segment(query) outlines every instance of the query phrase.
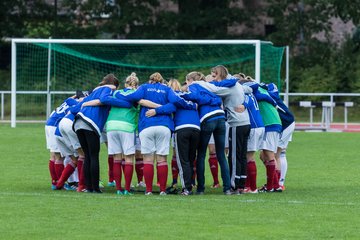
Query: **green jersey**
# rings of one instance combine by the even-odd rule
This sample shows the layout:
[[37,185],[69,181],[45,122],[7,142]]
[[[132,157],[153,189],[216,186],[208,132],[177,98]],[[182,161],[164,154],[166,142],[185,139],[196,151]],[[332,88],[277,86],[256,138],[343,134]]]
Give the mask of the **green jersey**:
[[[260,111],[265,127],[267,126],[274,125],[281,125],[281,120],[278,113],[277,109],[271,104],[265,101],[259,101],[258,103]],[[258,91],[262,94],[264,94],[269,95],[267,91],[264,89],[260,87],[259,86]]]
[[[114,131],[135,132],[137,128],[138,122],[138,118],[139,110],[133,106],[130,108],[125,108],[111,107],[107,120],[105,127],[107,132]],[[131,94],[135,91],[134,89],[126,90],[128,91],[120,90],[115,91],[113,97],[118,92],[123,95]]]

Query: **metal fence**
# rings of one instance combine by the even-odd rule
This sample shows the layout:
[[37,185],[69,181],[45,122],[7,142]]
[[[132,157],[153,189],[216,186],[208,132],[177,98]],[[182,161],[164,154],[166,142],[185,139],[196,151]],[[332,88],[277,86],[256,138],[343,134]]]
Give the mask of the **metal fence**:
[[[323,122],[326,120],[331,123],[334,119],[334,109],[339,108],[343,108],[344,112],[343,120],[346,124],[348,120],[348,111],[359,112],[355,109],[360,107],[360,93],[289,93],[287,94],[282,94],[285,102],[295,112],[295,117],[302,116],[303,121],[311,123],[313,122]],[[22,95],[41,96],[48,100],[39,103],[44,110],[42,114],[34,113],[34,116],[28,115],[25,120],[16,117],[16,122],[44,122],[46,119],[48,114],[46,110],[49,105],[53,110],[59,104],[68,96],[73,95],[73,91],[52,92],[48,93],[47,91],[18,91],[16,95],[18,97]],[[11,122],[11,91],[0,91],[1,100],[0,107],[0,114],[1,112],[0,120],[3,122]],[[307,102],[305,106],[303,102]],[[303,118],[305,114],[307,117]]]

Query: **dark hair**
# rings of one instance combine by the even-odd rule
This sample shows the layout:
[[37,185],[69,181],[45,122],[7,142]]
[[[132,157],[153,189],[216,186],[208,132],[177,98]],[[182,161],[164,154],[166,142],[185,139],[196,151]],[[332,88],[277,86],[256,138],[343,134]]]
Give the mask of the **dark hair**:
[[114,74],[107,74],[99,84],[99,86],[108,85],[115,85],[116,87],[116,89],[119,85],[119,81],[115,76]]
[[92,89],[87,91],[76,90],[76,98],[78,99],[89,96],[92,92]]

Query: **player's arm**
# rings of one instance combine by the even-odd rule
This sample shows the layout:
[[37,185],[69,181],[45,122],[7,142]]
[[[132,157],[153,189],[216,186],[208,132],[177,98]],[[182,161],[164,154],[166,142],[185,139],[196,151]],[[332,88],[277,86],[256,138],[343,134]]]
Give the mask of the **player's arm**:
[[99,99],[102,104],[107,105],[108,105],[121,108],[131,108],[133,106],[132,103],[126,100],[117,98],[118,97],[108,96],[104,96]]
[[181,97],[177,94],[171,89],[168,92],[168,100],[169,102],[174,104],[175,106],[180,108],[192,110],[196,110],[197,108],[196,104],[191,101],[186,100]]
[[200,81],[196,82],[194,82],[194,84],[198,84],[202,87],[211,92],[221,97],[224,97],[229,95],[230,93],[230,89],[227,87],[219,87],[214,85],[214,84],[206,82]]
[[149,100],[143,99],[142,99],[137,103],[144,107],[151,108],[157,108],[163,105],[159,104],[158,104]]
[[89,106],[101,106],[103,105],[99,99],[94,99],[83,103],[82,106],[82,108]]
[[151,117],[157,115],[169,115],[174,112],[176,111],[176,109],[175,105],[171,103],[167,103],[167,104],[161,106],[157,108],[148,110],[145,114],[147,117]]

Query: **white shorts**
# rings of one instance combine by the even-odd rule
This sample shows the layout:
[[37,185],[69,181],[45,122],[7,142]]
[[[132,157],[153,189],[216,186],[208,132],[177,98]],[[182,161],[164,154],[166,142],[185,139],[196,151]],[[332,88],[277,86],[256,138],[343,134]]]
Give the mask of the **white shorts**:
[[121,131],[111,131],[107,133],[108,145],[108,155],[119,154],[121,153],[125,155],[130,155],[135,154],[135,149],[136,139],[135,134],[133,131],[132,133]]
[[68,141],[63,138],[65,137],[56,136],[56,140],[62,157],[64,157],[74,155],[76,157],[78,157],[78,154],[76,150],[74,150],[74,149]]
[[[214,145],[215,143],[214,138],[212,133],[208,144],[210,144]],[[226,141],[226,140],[225,139],[225,141]]]
[[[78,175],[78,171],[76,167],[75,170],[72,175],[68,178],[67,182],[79,182]],[[70,157],[65,157],[64,162],[64,166],[65,168],[67,164],[71,162],[71,161]]]
[[105,127],[101,133],[100,138],[100,143],[107,143],[108,141],[107,133],[105,129]]
[[148,127],[141,131],[139,135],[141,143],[141,153],[144,154],[151,154],[155,153],[158,155],[167,155],[169,154],[170,144],[171,133],[170,129],[164,126],[155,126],[151,127]]
[[76,134],[72,129],[73,121],[67,118],[63,118],[60,122],[59,125],[59,129],[61,134],[67,143],[69,143],[75,151],[81,147],[80,143]]
[[264,150],[272,151],[272,152],[276,153],[277,151],[277,150],[279,139],[280,134],[277,132],[265,132],[263,140],[260,148]]
[[292,141],[292,136],[295,129],[295,122],[294,122],[291,124],[285,129],[283,131],[280,135],[280,137],[278,147],[282,149],[286,149],[288,145],[288,143]]
[[56,140],[61,154],[64,157],[68,156],[73,155],[78,158],[78,154],[76,149],[80,148],[81,146],[77,137],[76,133],[72,130],[72,126],[73,122],[69,119],[67,118],[63,118],[60,122],[58,127],[60,132],[62,136],[56,136]]
[[60,151],[57,145],[56,137],[55,133],[56,127],[52,126],[45,126],[46,143],[47,147],[50,151],[51,152],[60,152]]
[[137,133],[136,136],[136,141],[135,139],[136,143],[135,147],[136,151],[141,151],[141,142],[139,137]]
[[264,138],[265,130],[264,126],[259,128],[252,128],[250,131],[250,132],[247,144],[247,151],[249,152],[253,152],[257,151],[261,149],[261,145]]

